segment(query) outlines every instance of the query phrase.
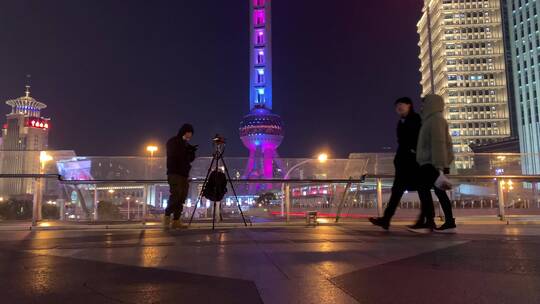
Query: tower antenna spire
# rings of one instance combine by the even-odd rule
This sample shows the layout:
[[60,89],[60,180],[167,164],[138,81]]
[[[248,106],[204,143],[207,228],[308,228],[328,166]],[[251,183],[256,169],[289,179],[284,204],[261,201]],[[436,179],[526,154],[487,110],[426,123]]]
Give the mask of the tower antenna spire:
[[26,88],[25,92],[27,98],[28,97],[30,96],[31,80],[31,76],[32,75],[28,74],[26,76],[26,83],[25,88]]

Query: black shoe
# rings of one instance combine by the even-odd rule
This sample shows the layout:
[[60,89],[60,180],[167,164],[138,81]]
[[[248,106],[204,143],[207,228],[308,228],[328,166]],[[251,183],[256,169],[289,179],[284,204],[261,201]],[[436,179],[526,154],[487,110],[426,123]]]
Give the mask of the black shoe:
[[452,219],[453,220],[446,221],[443,225],[439,227],[434,229],[435,232],[440,233],[452,234],[457,233],[457,227],[454,220]]
[[389,221],[381,217],[377,218],[373,217],[370,217],[369,220],[373,225],[378,226],[386,230],[388,230],[390,225]]
[[425,219],[423,218],[419,218],[415,224],[411,226],[407,226],[407,229],[417,229],[418,227],[422,227],[425,223]]
[[426,234],[431,233],[435,227],[435,224],[433,223],[418,223],[412,226],[408,226],[407,229],[408,230],[415,233]]

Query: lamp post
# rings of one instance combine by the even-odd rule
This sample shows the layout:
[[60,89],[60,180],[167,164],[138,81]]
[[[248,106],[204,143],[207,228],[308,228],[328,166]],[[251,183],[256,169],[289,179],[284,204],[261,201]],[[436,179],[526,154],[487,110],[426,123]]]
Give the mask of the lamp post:
[[505,209],[506,205],[505,192],[509,193],[514,190],[514,182],[511,180],[506,181],[502,179],[498,181],[498,188],[499,210],[499,216],[501,220],[505,220]]
[[[152,203],[152,199],[150,198],[154,197],[155,193],[155,185],[150,185],[146,184],[144,187],[144,191],[143,214],[143,225],[145,222],[147,205]],[[147,176],[147,179],[152,179],[153,175],[153,162],[154,154],[159,151],[159,149],[157,145],[149,145],[146,147],[146,151],[150,153],[149,166],[149,176]]]
[[132,220],[130,218],[130,197],[128,197],[130,196],[126,197],[127,203],[127,221],[128,221]]
[[146,178],[148,179],[152,177],[153,161],[154,155],[159,149],[157,146],[153,145],[149,145],[146,147],[146,151],[150,154],[149,160],[149,164],[148,167],[147,174]]
[[[289,222],[290,216],[290,185],[284,182],[282,186],[282,192],[284,195],[284,200],[282,200],[281,209],[281,216],[283,217],[285,214],[285,206],[287,210],[286,213],[287,222]],[[313,161],[318,161],[319,163],[323,163],[327,162],[328,158],[328,154],[324,153],[320,153],[316,158],[307,159],[295,165],[288,170],[284,176],[284,180],[288,179],[293,171],[301,166]]]
[[137,216],[140,220],[142,217],[140,213],[140,205],[139,200],[136,200],[135,203],[137,207]]
[[[42,212],[41,207],[42,207],[43,191],[43,179],[37,178],[35,182],[35,186],[33,203],[32,222],[33,226],[37,225],[37,222],[41,220],[42,216]],[[48,162],[53,160],[52,156],[45,151],[41,151],[39,157],[40,166],[39,169],[39,174],[44,174],[46,166]]]

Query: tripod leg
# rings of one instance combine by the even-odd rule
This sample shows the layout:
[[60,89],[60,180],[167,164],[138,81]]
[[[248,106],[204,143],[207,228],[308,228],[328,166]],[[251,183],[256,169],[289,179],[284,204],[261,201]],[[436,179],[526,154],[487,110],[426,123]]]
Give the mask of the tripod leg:
[[[192,223],[194,216],[195,213],[198,208],[199,203],[203,202],[202,201],[202,192],[201,192],[198,197],[196,202],[195,203],[194,209],[191,215],[190,220],[188,224],[189,227]],[[203,182],[203,188],[205,184]]]
[[220,200],[219,205],[219,210],[220,222],[223,222],[223,216],[222,207],[222,203]]
[[[195,203],[194,209],[191,215],[190,220],[188,226],[190,226],[191,225],[196,211],[200,202],[202,202],[203,193],[201,191],[196,202]],[[213,165],[215,161],[217,162],[216,158],[214,156],[209,167],[207,174],[203,183],[202,189],[204,189],[208,181],[208,179],[212,170]]]
[[[223,164],[227,178],[231,187],[231,189],[233,192],[234,198],[235,196],[236,203],[241,215],[244,223],[247,228],[247,222],[243,212],[241,208],[239,200],[231,178],[229,173],[228,168],[223,157],[224,156],[221,156],[221,160]],[[252,227],[252,223],[250,220],[250,224]]]
[[213,205],[213,210],[212,225],[212,230],[216,229],[215,228],[216,211],[216,206],[217,202],[214,202]]

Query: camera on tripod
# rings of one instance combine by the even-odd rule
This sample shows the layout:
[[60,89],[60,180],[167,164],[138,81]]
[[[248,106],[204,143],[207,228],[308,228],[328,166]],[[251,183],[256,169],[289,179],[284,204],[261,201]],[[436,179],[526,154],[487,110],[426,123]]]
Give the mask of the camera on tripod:
[[219,134],[217,134],[213,137],[212,142],[217,145],[221,145],[226,144],[226,138]]
[[[221,202],[227,192],[227,184],[229,184],[234,196],[239,212],[246,227],[247,227],[247,221],[242,210],[236,191],[233,184],[226,164],[224,158],[226,139],[221,134],[216,134],[212,139],[214,150],[213,156],[209,166],[208,171],[202,186],[202,190],[200,193],[190,218],[189,224],[191,225],[196,211],[203,197],[204,197],[210,200],[214,203],[212,221],[212,229],[215,228],[216,213],[216,208],[218,201],[221,206]],[[223,170],[219,167],[221,161]],[[221,212],[219,215],[222,218]]]

